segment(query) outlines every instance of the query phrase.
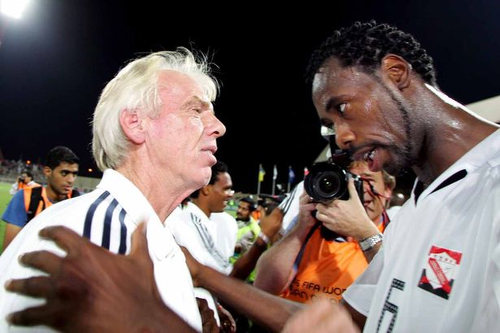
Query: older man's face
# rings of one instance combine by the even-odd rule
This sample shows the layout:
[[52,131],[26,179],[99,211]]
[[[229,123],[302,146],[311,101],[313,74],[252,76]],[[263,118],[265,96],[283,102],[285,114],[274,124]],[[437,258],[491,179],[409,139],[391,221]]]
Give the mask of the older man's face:
[[149,118],[146,123],[148,127],[147,136],[148,152],[159,173],[164,173],[173,184],[162,184],[166,186],[173,186],[180,184],[197,189],[208,183],[211,173],[211,166],[217,162],[214,154],[217,149],[216,139],[225,133],[225,126],[215,117],[212,105],[196,82],[187,75],[174,71],[163,71],[159,77],[159,92],[162,103],[161,111],[157,117]]

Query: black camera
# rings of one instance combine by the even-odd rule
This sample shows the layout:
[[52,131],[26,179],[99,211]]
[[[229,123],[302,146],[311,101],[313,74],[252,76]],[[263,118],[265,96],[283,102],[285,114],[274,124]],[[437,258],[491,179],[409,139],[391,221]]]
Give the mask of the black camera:
[[[362,204],[364,200],[363,181],[358,175],[350,173],[348,169],[351,159],[348,152],[340,149],[336,146],[334,134],[326,133],[326,137],[330,144],[331,157],[325,162],[314,163],[304,180],[304,188],[308,195],[312,198],[314,202],[327,203],[337,199],[345,200],[349,200],[348,181],[348,174],[353,178],[355,187]],[[317,225],[321,225],[321,235],[324,239],[329,240],[346,241],[339,235],[323,226],[319,221]]]
[[320,162],[313,165],[309,173],[305,178],[304,185],[305,190],[312,199],[316,202],[327,203],[336,199],[347,200],[349,199],[348,184],[348,175],[351,175],[354,180],[354,184],[361,201],[363,201],[363,182],[360,177],[349,172],[347,168],[335,163],[332,160],[327,162]]

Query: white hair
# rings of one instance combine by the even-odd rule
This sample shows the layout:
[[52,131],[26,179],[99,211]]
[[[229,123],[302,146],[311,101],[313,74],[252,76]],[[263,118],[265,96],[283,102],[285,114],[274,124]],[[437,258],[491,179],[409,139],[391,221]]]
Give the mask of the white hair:
[[97,165],[102,172],[108,168],[117,169],[127,155],[129,142],[120,125],[120,115],[121,111],[135,112],[139,110],[148,116],[153,117],[159,113],[162,102],[159,96],[158,85],[158,77],[160,72],[164,70],[173,70],[187,75],[197,82],[205,95],[211,101],[215,100],[219,87],[217,81],[211,76],[206,57],[202,56],[198,59],[186,48],[180,47],[175,51],[166,51],[153,53],[130,62],[106,85],[100,97],[94,113],[93,122],[93,140],[92,145],[93,155]]

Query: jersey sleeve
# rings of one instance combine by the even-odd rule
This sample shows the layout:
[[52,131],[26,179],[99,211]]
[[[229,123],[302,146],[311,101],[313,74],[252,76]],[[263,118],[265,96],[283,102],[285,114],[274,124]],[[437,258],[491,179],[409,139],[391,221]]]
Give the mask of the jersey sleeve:
[[279,205],[279,209],[284,213],[284,217],[283,217],[281,234],[286,235],[293,227],[296,224],[299,211],[299,203],[300,195],[304,192],[303,182],[300,182],[294,189],[286,199]]
[[6,209],[1,219],[6,222],[20,227],[24,227],[27,222],[27,215],[24,203],[24,190],[20,190],[13,196]]
[[343,294],[343,299],[357,311],[367,317],[380,275],[383,268],[383,260],[384,256],[382,247],[375,256],[368,267]]

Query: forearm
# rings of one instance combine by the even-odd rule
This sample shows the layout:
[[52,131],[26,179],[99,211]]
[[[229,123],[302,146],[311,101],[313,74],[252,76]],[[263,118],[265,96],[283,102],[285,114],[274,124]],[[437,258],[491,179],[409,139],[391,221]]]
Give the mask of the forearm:
[[366,322],[367,317],[366,317],[362,314],[354,309],[351,305],[344,300],[342,299],[340,304],[345,307],[345,308],[349,313],[353,321],[360,330],[362,331]]
[[365,251],[363,251],[363,253],[368,263],[370,263],[374,257],[378,252],[381,246],[382,246],[382,242],[379,243],[374,246],[374,247],[369,250]]
[[302,304],[289,301],[267,293],[241,281],[224,275],[208,267],[203,267],[198,274],[196,279],[197,285],[206,289],[213,293],[224,303],[228,305],[257,323],[276,332],[281,331],[284,325],[291,315],[302,308]]
[[265,252],[267,248],[267,245],[262,239],[258,238],[249,249],[234,263],[232,271],[230,276],[241,280],[245,280],[255,267],[258,260],[261,254]]
[[298,224],[290,233],[266,251],[261,257],[257,263],[257,270],[254,285],[258,288],[273,294],[279,294],[290,282],[291,276],[293,273],[293,266],[296,258],[305,240],[310,228]]
[[137,332],[148,332],[152,333],[169,331],[167,332],[186,333],[196,332],[196,330],[190,326],[184,321],[174,312],[170,309],[163,305],[156,307],[148,307],[147,313],[146,317],[141,316],[141,320],[142,324],[138,323],[137,328]]
[[3,244],[2,253],[21,230],[22,228],[17,226],[10,223],[5,223],[6,227],[5,226],[5,231]]

